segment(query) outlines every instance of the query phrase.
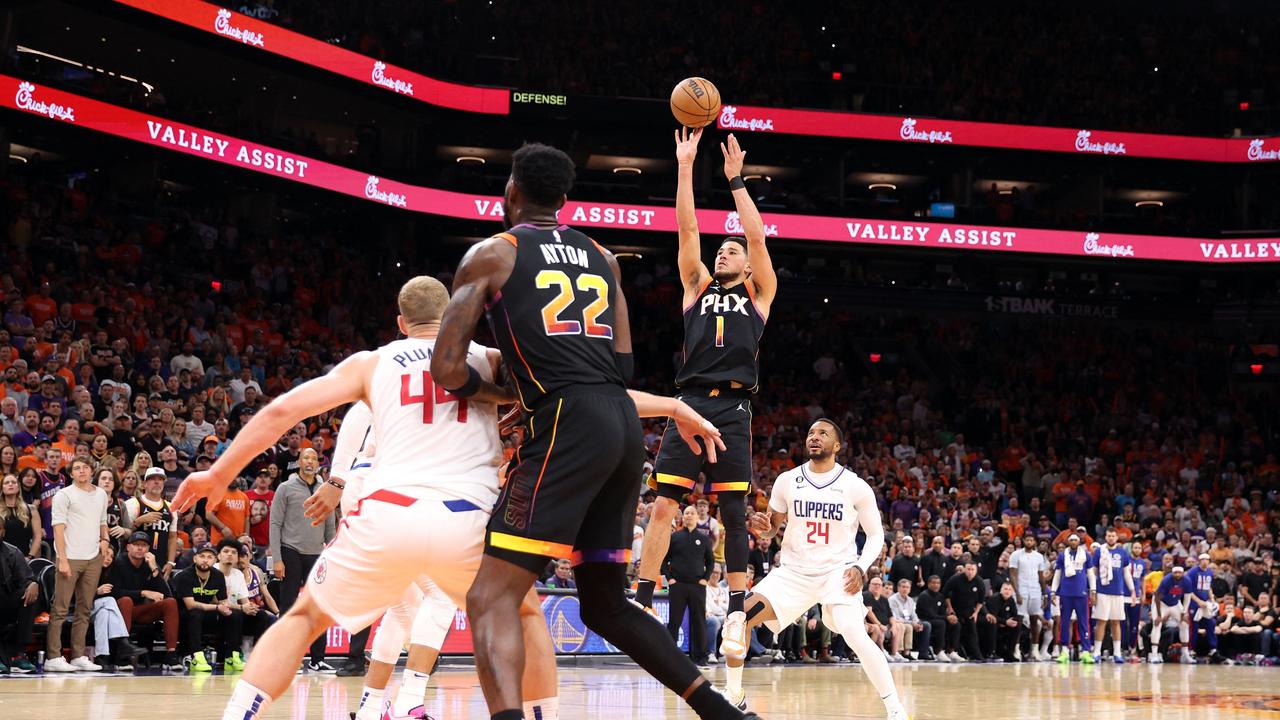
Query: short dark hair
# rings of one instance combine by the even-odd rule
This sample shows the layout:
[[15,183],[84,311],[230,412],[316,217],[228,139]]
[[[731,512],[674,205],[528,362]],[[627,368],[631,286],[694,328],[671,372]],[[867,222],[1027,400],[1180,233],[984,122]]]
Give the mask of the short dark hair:
[[238,555],[243,552],[241,545],[238,541],[228,536],[223,538],[217,545],[216,551],[219,555],[224,548],[232,548],[236,550]]
[[810,425],[820,422],[826,423],[832,427],[836,434],[838,442],[843,444],[844,440],[842,430],[839,425],[832,420],[824,417],[822,417],[813,421]]
[[932,574],[927,578],[926,583],[931,582],[935,580],[941,581],[941,577],[936,574]]
[[744,254],[749,254],[749,250],[747,241],[744,237],[738,236],[728,236],[721,244],[722,247],[725,242],[733,242],[740,245],[742,247]]
[[571,189],[575,178],[575,171],[573,162],[566,153],[554,147],[539,143],[526,143],[513,154],[512,178],[522,193],[534,204],[541,207],[554,208]]

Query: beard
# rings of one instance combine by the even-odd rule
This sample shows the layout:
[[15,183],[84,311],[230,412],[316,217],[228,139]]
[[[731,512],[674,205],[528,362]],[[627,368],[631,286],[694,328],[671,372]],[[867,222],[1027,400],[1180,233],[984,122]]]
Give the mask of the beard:
[[745,279],[745,271],[734,272],[727,270],[721,270],[713,273],[713,279],[722,284],[729,283]]
[[825,448],[817,451],[809,450],[807,449],[809,460],[818,461],[825,460],[833,456],[833,451]]

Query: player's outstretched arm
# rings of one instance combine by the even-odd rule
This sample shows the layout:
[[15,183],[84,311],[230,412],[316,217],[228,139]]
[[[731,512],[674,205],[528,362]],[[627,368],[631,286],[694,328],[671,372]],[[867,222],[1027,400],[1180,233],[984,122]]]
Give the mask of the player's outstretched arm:
[[[484,312],[485,304],[508,279],[515,259],[515,248],[507,240],[492,238],[475,246],[465,255],[456,272],[452,295],[444,313],[431,360],[430,371],[436,383],[452,392],[465,386],[470,377],[467,355],[477,324]],[[475,401],[505,404],[516,401],[513,393],[488,382],[482,382],[478,390],[467,399]]]
[[687,306],[695,300],[701,287],[711,276],[701,259],[701,246],[695,208],[693,182],[693,168],[697,152],[697,147],[703,131],[699,129],[691,131],[686,127],[675,132],[676,154],[678,165],[678,181],[676,203],[679,245],[678,254],[678,266],[684,290],[684,305]]
[[253,459],[270,447],[296,423],[340,405],[367,398],[367,382],[377,362],[376,354],[366,351],[349,357],[324,376],[317,378],[278,397],[253,416],[209,470],[191,474],[180,486],[174,497],[173,504],[177,512],[184,512],[202,497],[207,497],[210,505],[216,505],[225,493],[228,483]]
[[748,257],[751,274],[749,280],[755,287],[757,304],[766,317],[777,290],[777,278],[766,243],[765,227],[760,213],[745,186],[735,187],[734,179],[741,176],[746,154],[741,148],[734,134],[730,134],[726,143],[721,143],[721,149],[725,159],[724,166],[725,175],[730,181],[735,205],[748,246]]

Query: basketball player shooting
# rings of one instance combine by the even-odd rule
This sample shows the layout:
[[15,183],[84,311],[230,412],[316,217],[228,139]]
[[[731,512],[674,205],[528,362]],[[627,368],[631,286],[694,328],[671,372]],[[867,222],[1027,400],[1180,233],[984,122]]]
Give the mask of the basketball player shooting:
[[[354,634],[370,624],[401,598],[408,586],[430,580],[456,604],[462,605],[480,563],[486,523],[498,493],[497,464],[501,456],[496,405],[513,400],[507,391],[493,384],[497,357],[473,342],[464,349],[465,362],[476,380],[465,397],[446,392],[434,382],[428,369],[448,292],[438,280],[421,275],[408,281],[399,293],[398,329],[407,337],[374,350],[354,354],[325,375],[282,395],[253,417],[209,470],[191,474],[178,488],[173,506],[182,512],[204,496],[216,504],[238,472],[297,422],[341,405],[363,400],[370,406],[378,442],[378,463],[364,481],[361,500],[313,567],[303,596],[260,640],[224,711],[223,720],[255,720],[289,687],[308,644],[336,622]],[[521,646],[539,654],[524,663],[534,677],[555,680],[555,670],[549,637],[533,637]],[[540,611],[535,622],[513,624],[512,632],[548,633]],[[554,698],[556,688],[529,687],[525,698]]]
[[626,570],[644,459],[642,430],[637,416],[671,416],[692,453],[704,449],[711,460],[722,447],[719,430],[683,402],[625,390],[633,365],[629,319],[616,258],[584,234],[559,222],[556,216],[573,184],[574,164],[564,152],[534,143],[516,151],[504,197],[505,225],[510,229],[475,246],[461,261],[430,369],[438,382],[465,394],[478,380],[464,360],[478,321],[486,311],[525,415],[525,438],[513,460],[503,492],[489,524],[484,560],[467,598],[479,675],[492,720],[521,720],[520,685],[525,652],[518,628],[519,603],[550,558],[572,558],[584,624],[625,653],[707,720],[743,718],[670,640],[666,630],[625,598]]
[[[889,720],[910,720],[899,698],[884,654],[867,633],[865,621],[867,613],[861,594],[869,566],[877,560],[884,546],[883,526],[873,490],[860,477],[834,460],[841,448],[842,432],[831,420],[819,419],[812,424],[806,438],[809,462],[778,475],[769,502],[769,513],[752,513],[751,528],[766,543],[787,523],[779,564],[755,586],[745,605],[746,630],[764,623],[776,634],[817,604],[822,604],[822,622],[828,629],[843,636],[855,653],[885,706]],[[745,692],[742,687],[743,659],[728,657],[726,694],[741,710],[746,708]],[[866,538],[860,553],[856,547],[856,537],[860,527]]]
[[694,489],[700,474],[707,475],[706,491],[717,495],[725,538],[726,571],[730,591],[728,611],[722,630],[722,655],[742,659],[747,652],[743,614],[748,556],[745,498],[751,482],[751,395],[758,389],[758,347],[777,287],[777,280],[765,242],[764,223],[741,178],[745,154],[732,134],[721,147],[724,166],[745,237],[729,237],[719,245],[712,274],[703,263],[693,190],[693,167],[702,131],[683,128],[676,133],[676,154],[678,162],[677,215],[679,230],[678,266],[683,286],[684,360],[676,380],[679,397],[721,429],[727,450],[711,465],[680,442],[669,423],[661,444],[652,482],[658,493],[643,541],[636,600],[649,610],[681,498]]

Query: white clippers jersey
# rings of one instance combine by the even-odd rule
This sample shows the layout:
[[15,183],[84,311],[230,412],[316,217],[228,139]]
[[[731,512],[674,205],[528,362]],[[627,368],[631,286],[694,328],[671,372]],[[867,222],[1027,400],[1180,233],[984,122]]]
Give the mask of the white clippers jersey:
[[372,411],[365,402],[359,401],[351,406],[343,418],[335,443],[331,474],[340,478],[347,479],[353,471],[364,470],[360,466],[371,467],[375,449],[375,439],[372,424]]
[[780,474],[775,482],[769,502],[770,510],[789,515],[781,551],[781,565],[806,574],[828,573],[854,564],[857,560],[856,536],[859,528],[859,512],[877,510],[874,492],[867,483],[852,471],[839,465],[826,474],[816,474],[807,463]]
[[[433,382],[429,369],[434,340],[407,338],[390,343],[374,351],[380,356],[369,389],[377,446],[376,468],[365,481],[364,496],[385,488],[414,486],[435,489],[488,509],[496,502],[498,486],[497,467],[501,459],[501,444],[497,428],[496,405],[457,399]],[[484,347],[473,342],[468,349],[467,362],[487,381],[493,381],[493,372]]]

